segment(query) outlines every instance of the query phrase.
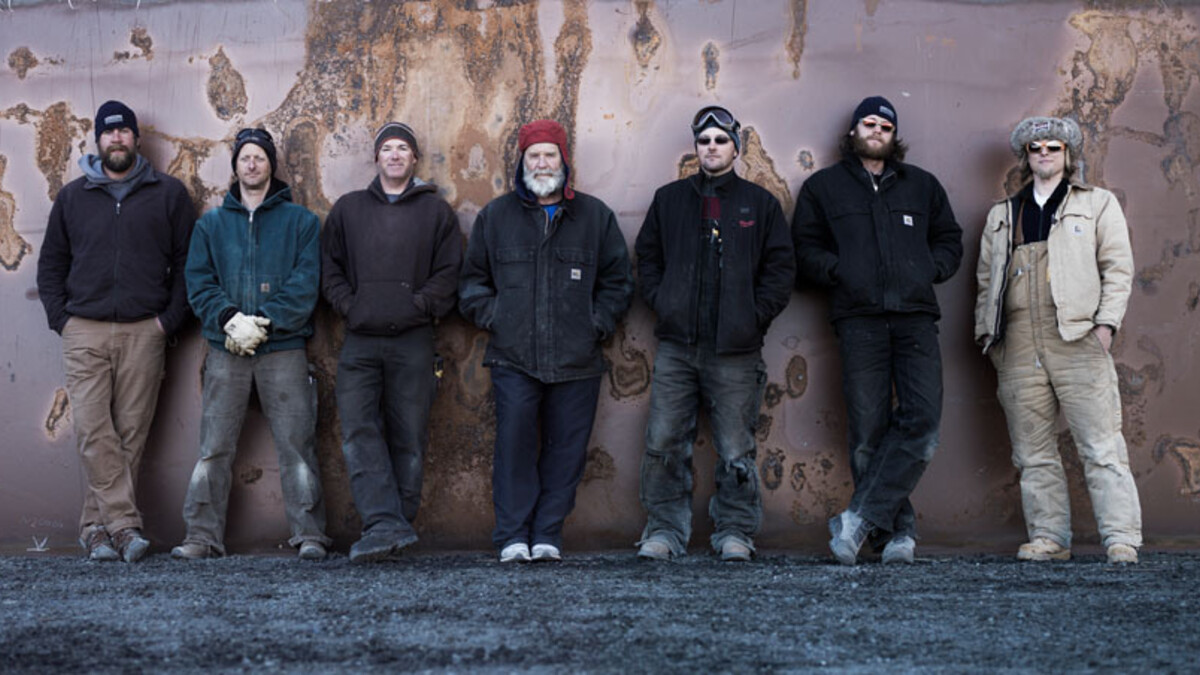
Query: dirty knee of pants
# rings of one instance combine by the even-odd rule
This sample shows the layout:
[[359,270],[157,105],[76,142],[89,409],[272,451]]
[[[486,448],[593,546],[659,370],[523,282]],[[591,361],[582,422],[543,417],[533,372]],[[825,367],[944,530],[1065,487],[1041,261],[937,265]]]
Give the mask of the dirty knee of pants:
[[691,458],[682,458],[675,456],[647,452],[643,459],[642,470],[642,487],[643,497],[653,502],[674,500],[681,496],[691,494],[693,487],[693,472]]

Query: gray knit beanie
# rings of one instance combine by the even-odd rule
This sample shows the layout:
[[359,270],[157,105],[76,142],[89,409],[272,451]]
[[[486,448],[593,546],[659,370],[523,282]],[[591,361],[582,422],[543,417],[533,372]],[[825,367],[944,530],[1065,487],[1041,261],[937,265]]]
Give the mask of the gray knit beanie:
[[1081,131],[1077,123],[1069,118],[1041,117],[1031,117],[1023,120],[1014,129],[1010,138],[1010,145],[1014,155],[1020,158],[1026,154],[1026,147],[1030,142],[1045,140],[1058,140],[1066,143],[1073,157],[1080,159],[1083,139]]

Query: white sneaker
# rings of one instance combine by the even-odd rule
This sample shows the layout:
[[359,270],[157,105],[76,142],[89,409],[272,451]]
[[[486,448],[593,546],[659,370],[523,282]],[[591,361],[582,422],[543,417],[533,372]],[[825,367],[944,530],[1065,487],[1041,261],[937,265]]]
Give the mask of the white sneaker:
[[885,564],[910,564],[914,563],[915,555],[915,540],[911,537],[906,535],[902,535],[898,537],[894,537],[886,544],[882,554],[882,562]]
[[532,548],[532,560],[535,562],[558,562],[562,560],[560,549],[554,545],[548,544],[535,544]]
[[501,550],[500,555],[500,562],[504,563],[513,562],[529,562],[531,559],[529,546],[525,543],[517,542],[508,545]]

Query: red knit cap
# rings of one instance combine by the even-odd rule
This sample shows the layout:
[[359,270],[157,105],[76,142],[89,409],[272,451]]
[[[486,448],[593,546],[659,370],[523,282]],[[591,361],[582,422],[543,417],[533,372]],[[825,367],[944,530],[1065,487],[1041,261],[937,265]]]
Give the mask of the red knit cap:
[[520,128],[518,139],[519,151],[523,154],[531,146],[538,143],[552,143],[557,146],[562,157],[563,164],[567,171],[567,183],[564,187],[564,196],[570,200],[574,195],[573,190],[569,187],[570,177],[570,163],[567,148],[567,134],[564,128],[555,121],[547,119],[541,119],[528,123]]

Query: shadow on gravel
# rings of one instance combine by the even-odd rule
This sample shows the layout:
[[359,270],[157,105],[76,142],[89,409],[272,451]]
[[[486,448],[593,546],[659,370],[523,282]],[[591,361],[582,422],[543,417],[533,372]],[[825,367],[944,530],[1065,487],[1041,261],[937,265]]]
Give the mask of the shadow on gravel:
[[503,565],[483,553],[459,555],[416,555],[386,564],[353,567],[343,555],[315,564],[277,556],[239,556],[185,563],[157,554],[138,564],[92,563],[73,557],[0,557],[0,668],[7,672],[279,670],[310,672],[353,670],[733,672],[817,669],[968,671],[1014,669],[1048,672],[1098,669],[1192,671],[1200,650],[1197,620],[1200,553],[1148,553],[1137,567],[1113,568],[1094,555],[1063,563],[1021,564],[1005,556],[956,556],[921,558],[912,567],[834,566],[826,558],[766,554],[750,564],[724,564],[701,553],[667,563],[639,562],[629,553],[571,555],[561,564]]

